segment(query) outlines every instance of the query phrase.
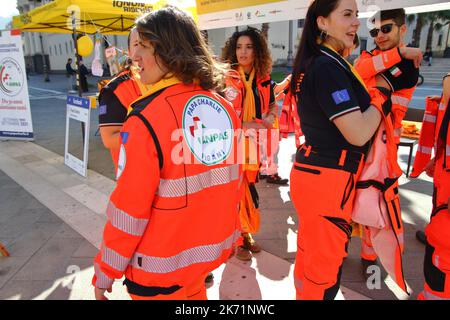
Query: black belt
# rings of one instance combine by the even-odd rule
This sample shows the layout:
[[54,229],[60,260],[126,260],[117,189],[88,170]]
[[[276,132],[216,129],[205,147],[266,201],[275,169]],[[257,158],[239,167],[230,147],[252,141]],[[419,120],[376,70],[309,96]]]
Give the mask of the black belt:
[[352,151],[346,150],[322,150],[315,148],[311,146],[302,145],[297,151],[296,156],[296,162],[310,165],[341,170],[353,173],[357,173],[361,162],[364,158],[364,154],[359,152]]
[[123,284],[127,286],[128,292],[130,294],[146,297],[151,297],[159,295],[169,295],[177,291],[182,287],[178,285],[176,285],[169,287],[144,286],[134,282],[126,278],[123,283]]

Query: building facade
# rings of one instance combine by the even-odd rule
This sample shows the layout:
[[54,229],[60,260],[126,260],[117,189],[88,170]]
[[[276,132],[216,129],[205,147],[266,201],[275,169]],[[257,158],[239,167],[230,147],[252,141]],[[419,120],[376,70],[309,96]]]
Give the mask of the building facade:
[[[284,65],[287,61],[289,50],[289,21],[284,21],[280,22],[273,22],[269,24],[268,39],[269,47],[271,51],[273,60],[275,65]],[[244,30],[246,26],[232,27],[208,30],[208,41],[215,55],[221,56],[222,50],[227,39],[237,30]],[[434,31],[432,45],[432,50],[435,57],[443,56],[444,52],[448,45],[450,24],[439,31]],[[371,50],[375,47],[374,42],[369,33],[370,26],[367,19],[361,19],[361,25],[358,33],[361,45],[351,54],[358,55],[361,50]],[[291,36],[294,57],[297,50],[303,29],[304,20],[295,20],[293,24],[294,26]],[[429,25],[428,23],[422,27],[421,34],[420,48],[425,52]],[[406,24],[408,30],[404,40],[406,45],[412,43],[413,36],[413,32],[416,26],[415,20],[411,25]],[[261,30],[262,24],[250,25]]]
[[[30,72],[43,73],[43,55],[51,72],[64,72],[68,57],[75,60],[75,50],[72,35],[66,34],[24,32],[23,37],[25,60],[27,68]],[[291,33],[289,29],[289,21],[273,22],[269,24],[268,37],[269,45],[275,65],[286,65],[289,55],[290,44],[294,55],[295,55],[302,33],[304,20],[296,20],[291,22]],[[237,30],[241,30],[247,27],[230,27],[226,28],[208,30],[208,41],[214,54],[220,57],[226,40]],[[432,49],[435,56],[442,56],[448,44],[450,24],[441,30],[434,32]],[[371,50],[374,46],[373,40],[369,34],[369,27],[366,19],[361,19],[361,26],[359,32],[361,46],[354,51],[353,55],[357,55],[360,50]],[[17,0],[19,13],[24,13],[53,0]],[[127,49],[127,36],[107,36],[108,43],[122,49]],[[428,24],[422,27],[420,48],[425,52],[428,30]],[[408,32],[405,39],[405,44],[411,43],[416,21],[408,26]],[[94,54],[83,58],[85,65],[90,69]],[[107,61],[102,53],[102,64]],[[261,24],[251,26],[261,29]],[[108,45],[104,43],[102,50]]]
[[[74,42],[71,34],[44,33],[30,32],[23,32],[22,37],[26,68],[30,73],[43,73],[43,56],[45,57],[47,66],[52,73],[61,73],[65,72],[65,66],[69,57],[75,62],[75,53]],[[25,13],[39,6],[52,2],[52,0],[17,0],[17,7],[20,13]],[[122,49],[126,49],[127,45],[127,36],[107,36],[108,43]],[[93,53],[87,57],[83,57],[84,64],[90,69],[94,57]],[[103,53],[101,58],[103,63],[107,62]],[[103,43],[103,50],[105,47],[105,43]],[[74,63],[71,67],[75,67]]]

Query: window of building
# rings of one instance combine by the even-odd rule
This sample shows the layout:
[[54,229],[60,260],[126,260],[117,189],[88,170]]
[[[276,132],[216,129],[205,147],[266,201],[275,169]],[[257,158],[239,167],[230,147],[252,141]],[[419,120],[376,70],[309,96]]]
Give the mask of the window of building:
[[55,56],[57,56],[58,55],[57,50],[56,44],[54,47]]
[[52,56],[52,47],[49,47],[49,55]]
[[360,52],[365,51],[367,50],[367,46],[368,42],[367,38],[361,38],[360,41]]
[[438,44],[436,45],[441,46],[442,46],[443,36],[443,34],[440,34],[438,40]]
[[66,41],[65,46],[67,56],[69,53],[68,45]]
[[299,19],[298,22],[298,27],[299,29],[304,28],[305,19]]
[[62,47],[60,43],[59,45],[59,50],[61,56],[62,54]]

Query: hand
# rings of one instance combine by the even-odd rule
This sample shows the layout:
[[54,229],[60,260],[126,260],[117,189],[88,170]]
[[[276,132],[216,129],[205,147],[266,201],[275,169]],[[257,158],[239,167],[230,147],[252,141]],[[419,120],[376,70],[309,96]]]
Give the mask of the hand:
[[420,67],[423,57],[422,51],[418,48],[404,47],[400,47],[400,53],[402,57],[409,60],[413,60],[414,62],[415,67],[418,68]]
[[111,287],[107,289],[102,289],[95,287],[95,299],[98,300],[109,300],[105,295],[105,291],[109,292],[110,294],[112,291],[112,287]]
[[374,93],[376,93],[370,90],[377,90],[381,95],[384,99],[384,100],[381,105],[381,110],[382,108],[383,113],[386,117],[391,113],[392,109],[391,91],[390,90],[383,87],[374,87],[369,90],[372,99],[374,99]]
[[441,100],[441,96],[429,96],[430,99],[435,101],[440,102]]
[[252,121],[248,121],[250,122],[243,122],[243,126],[242,126],[244,130],[245,131],[249,129],[253,129],[257,130],[259,129],[263,129],[265,128],[262,122]]
[[274,124],[275,118],[273,114],[269,114],[268,116],[263,119],[263,124],[266,129],[272,129]]
[[435,161],[434,157],[433,159],[431,159],[425,167],[424,170],[426,174],[430,177],[434,177]]

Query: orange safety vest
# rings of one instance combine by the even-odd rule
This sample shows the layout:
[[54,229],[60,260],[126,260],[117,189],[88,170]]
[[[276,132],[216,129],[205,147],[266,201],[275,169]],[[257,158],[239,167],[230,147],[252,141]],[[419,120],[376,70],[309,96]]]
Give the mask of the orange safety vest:
[[436,124],[441,122],[444,113],[445,107],[443,103],[440,103],[431,97],[427,97],[424,115],[419,139],[418,148],[415,157],[412,172],[410,176],[414,178],[418,177],[424,170],[430,160],[437,136],[438,132]]
[[[376,81],[375,76],[394,66],[402,60],[397,47],[392,49],[384,51],[378,50],[373,50],[372,52],[364,51],[362,52],[360,57],[355,61],[355,68],[361,76],[368,87],[376,87]],[[416,87],[413,88],[398,90],[392,93],[391,97],[392,105],[392,112],[394,120],[395,140],[397,144],[400,142],[400,138],[402,125],[401,123],[403,120],[410,102],[411,101]]]
[[122,142],[117,185],[111,196],[107,211],[108,220],[105,227],[101,250],[94,261],[95,273],[93,284],[100,288],[108,288],[114,279],[120,279],[123,275],[136,286],[168,289],[188,286],[219,266],[229,258],[232,248],[240,239],[240,223],[238,214],[239,188],[242,170],[235,160],[238,139],[233,132],[241,126],[231,104],[217,94],[203,89],[198,85],[187,85],[179,83],[142,97],[133,104],[133,109],[121,130]]
[[[242,122],[243,116],[243,105],[245,94],[245,89],[244,84],[240,77],[240,74],[235,70],[230,70],[227,75],[226,80],[225,98],[232,103],[235,110]],[[262,109],[261,112],[262,118],[268,113],[269,109],[270,95],[271,85],[270,75],[260,78],[258,77],[256,81],[257,88],[260,101],[260,105]]]
[[[402,254],[404,246],[404,230],[401,215],[400,200],[398,190],[398,179],[402,172],[397,161],[397,148],[394,136],[394,130],[391,119],[385,116],[380,108],[383,119],[376,133],[360,176],[356,186],[356,192],[351,220],[369,228],[368,235],[375,251],[385,269],[401,289],[408,293],[403,273],[402,262]],[[372,94],[372,102],[375,106],[380,107],[380,103],[374,103],[374,97]]]
[[280,134],[283,138],[287,138],[289,133],[295,133],[295,137],[296,147],[299,148],[300,146],[300,137],[304,135],[301,130],[300,121],[299,115],[297,111],[297,104],[294,97],[291,93],[291,89],[286,94],[283,103],[279,123],[280,130]]

